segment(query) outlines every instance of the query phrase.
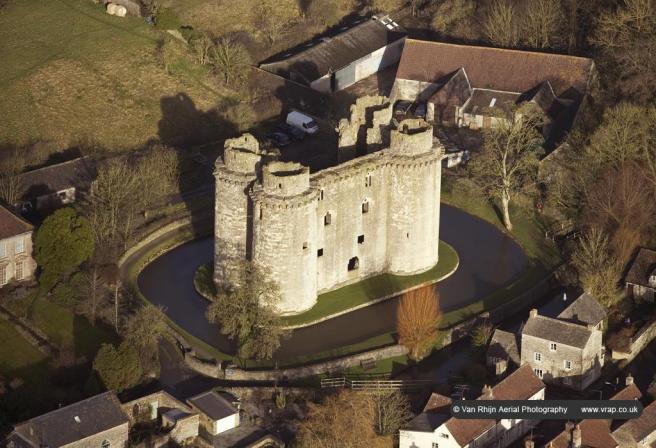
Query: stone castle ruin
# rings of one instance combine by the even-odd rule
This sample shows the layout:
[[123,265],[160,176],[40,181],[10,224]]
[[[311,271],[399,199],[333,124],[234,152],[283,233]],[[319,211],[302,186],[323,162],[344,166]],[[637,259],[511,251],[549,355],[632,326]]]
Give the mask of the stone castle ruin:
[[[279,284],[282,297],[278,311],[282,314],[293,314],[309,310],[316,302],[318,294],[383,273],[406,275],[421,273],[436,265],[438,258],[442,145],[433,137],[433,128],[422,120],[405,120],[395,129],[390,127],[391,109],[384,101],[367,99],[353,107],[351,119],[340,123],[340,164],[311,174],[308,168],[298,163],[278,161],[276,155],[261,150],[256,139],[248,134],[226,141],[224,155],[216,161],[215,248],[215,264],[214,279],[217,286],[229,284],[241,260],[252,260]],[[364,135],[364,155],[357,157],[358,134]],[[369,114],[369,119],[359,118]]]

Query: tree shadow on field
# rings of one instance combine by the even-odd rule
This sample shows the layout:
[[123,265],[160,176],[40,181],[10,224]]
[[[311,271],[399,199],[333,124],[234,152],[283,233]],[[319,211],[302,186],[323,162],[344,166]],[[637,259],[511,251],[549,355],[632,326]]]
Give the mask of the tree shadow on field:
[[195,236],[202,236],[207,234],[213,226],[213,205],[208,206],[208,195],[213,199],[213,160],[208,160],[200,151],[200,146],[216,145],[220,157],[223,139],[236,135],[239,130],[236,125],[222,116],[216,108],[204,111],[198,109],[191,98],[183,91],[172,96],[162,97],[160,101],[162,116],[158,124],[158,134],[160,142],[176,151],[179,166],[178,195],[171,202],[183,201],[191,218],[192,229]]

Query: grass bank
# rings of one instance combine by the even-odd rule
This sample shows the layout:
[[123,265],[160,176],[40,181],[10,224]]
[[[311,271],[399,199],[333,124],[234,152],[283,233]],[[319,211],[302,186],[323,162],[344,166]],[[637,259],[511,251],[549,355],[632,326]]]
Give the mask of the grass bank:
[[439,261],[437,265],[428,271],[420,274],[408,276],[401,276],[389,274],[383,274],[319,295],[316,306],[307,311],[297,315],[284,317],[283,321],[286,326],[301,326],[316,322],[364,306],[373,301],[380,298],[389,298],[407,289],[437,282],[449,275],[457,268],[459,261],[457,252],[447,243],[440,241],[439,246]]

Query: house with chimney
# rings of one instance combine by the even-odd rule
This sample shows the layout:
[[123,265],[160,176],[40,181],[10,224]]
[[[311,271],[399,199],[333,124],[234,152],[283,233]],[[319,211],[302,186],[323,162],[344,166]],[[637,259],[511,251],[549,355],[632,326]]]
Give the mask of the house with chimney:
[[[509,419],[457,419],[450,416],[451,398],[434,393],[428,401],[423,411],[400,430],[399,448],[481,448],[491,446],[505,448],[529,432],[539,422],[535,420]],[[527,364],[521,367],[493,387],[485,386],[477,400],[544,400],[545,385]]]
[[583,390],[599,377],[604,363],[603,327],[606,316],[606,312],[596,299],[589,294],[583,293],[555,316],[540,315],[537,309],[532,309],[527,320],[516,333],[496,329],[487,351],[486,361],[488,365],[498,375],[503,374],[509,365],[517,364],[530,366],[538,377],[548,383],[579,390]]
[[37,265],[35,261],[32,257],[32,234],[34,229],[32,225],[7,208],[0,205],[0,289],[12,281],[20,282],[33,278]]
[[543,130],[547,148],[553,148],[561,141],[574,122],[582,102],[595,79],[595,66],[591,59],[573,56],[417,40],[407,38],[404,46],[391,95],[392,99],[426,102],[428,119],[441,124],[448,124],[475,129],[495,127],[508,118],[509,111],[523,105],[532,105],[539,109],[546,119]]
[[639,248],[636,254],[628,268],[624,281],[624,285],[627,295],[639,301],[654,302],[656,287],[656,251],[646,248]]

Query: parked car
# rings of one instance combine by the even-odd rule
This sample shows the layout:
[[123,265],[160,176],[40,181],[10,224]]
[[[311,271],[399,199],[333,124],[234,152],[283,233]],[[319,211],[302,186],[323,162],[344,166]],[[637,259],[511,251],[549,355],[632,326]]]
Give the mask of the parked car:
[[290,136],[283,132],[278,131],[266,134],[266,138],[275,146],[281,147],[289,145],[291,142]]
[[277,126],[278,131],[283,132],[291,137],[292,140],[302,140],[305,138],[306,134],[304,131],[294,126],[290,125],[286,123],[284,123]]
[[291,111],[287,116],[286,123],[308,134],[315,134],[319,131],[319,127],[316,121],[311,117],[298,111]]

